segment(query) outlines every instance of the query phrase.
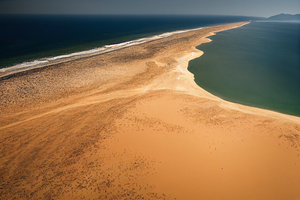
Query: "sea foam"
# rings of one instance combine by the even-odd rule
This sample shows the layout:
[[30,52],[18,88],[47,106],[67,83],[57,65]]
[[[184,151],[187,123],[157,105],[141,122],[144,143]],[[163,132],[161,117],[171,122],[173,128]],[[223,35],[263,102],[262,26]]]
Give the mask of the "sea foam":
[[82,51],[64,55],[60,55],[48,58],[43,58],[39,60],[29,61],[31,62],[26,62],[9,67],[0,69],[0,72],[8,73],[11,72],[33,68],[49,65],[71,60],[74,59],[87,57],[91,56],[98,55],[117,50],[131,46],[141,44],[152,41],[172,36],[177,34],[184,33],[189,31],[198,30],[202,28],[197,28],[195,29],[180,30],[178,31],[168,32],[161,34],[148,37],[124,42],[116,44],[105,45],[104,47],[95,48],[90,50]]

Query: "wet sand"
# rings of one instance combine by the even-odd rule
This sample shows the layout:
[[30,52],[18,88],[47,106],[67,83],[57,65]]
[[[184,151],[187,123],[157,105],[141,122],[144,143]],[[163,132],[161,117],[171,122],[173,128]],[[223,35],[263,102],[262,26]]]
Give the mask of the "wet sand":
[[300,118],[261,109],[249,107],[227,102],[206,92],[194,83],[193,76],[187,69],[189,60],[200,56],[204,53],[194,48],[199,44],[211,41],[207,37],[217,32],[243,25],[245,23],[236,23],[192,31],[93,57],[76,60],[22,73],[0,82],[0,199],[190,199],[292,199],[300,199]]

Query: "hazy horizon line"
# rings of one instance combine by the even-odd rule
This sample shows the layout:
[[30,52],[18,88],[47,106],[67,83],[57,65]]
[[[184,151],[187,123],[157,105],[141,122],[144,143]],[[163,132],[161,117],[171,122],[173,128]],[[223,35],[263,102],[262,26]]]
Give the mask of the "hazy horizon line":
[[0,13],[0,15],[83,15],[90,16],[94,15],[101,16],[233,16],[250,17],[267,18],[267,17],[258,16],[240,15],[236,15],[218,14],[85,14],[87,13],[83,14],[77,13],[78,14],[66,13],[61,14],[53,13]]

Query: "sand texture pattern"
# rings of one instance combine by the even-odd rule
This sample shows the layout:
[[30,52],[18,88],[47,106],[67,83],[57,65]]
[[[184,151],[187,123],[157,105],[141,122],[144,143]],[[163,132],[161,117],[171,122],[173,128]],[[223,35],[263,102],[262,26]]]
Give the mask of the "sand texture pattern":
[[101,55],[72,61],[16,74],[9,78],[0,81],[0,199],[161,199],[194,200],[236,199],[251,200],[283,199],[300,200],[300,118],[227,102],[205,91],[195,84],[193,75],[187,70],[188,62],[204,53],[194,48],[199,44],[211,41],[207,37],[217,32],[241,26],[247,23],[235,23],[191,31]]

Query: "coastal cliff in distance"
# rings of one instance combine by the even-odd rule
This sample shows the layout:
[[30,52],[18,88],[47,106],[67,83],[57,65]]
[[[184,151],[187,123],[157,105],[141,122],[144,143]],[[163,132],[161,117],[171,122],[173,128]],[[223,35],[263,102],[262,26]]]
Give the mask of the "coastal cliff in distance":
[[300,14],[294,14],[296,15],[288,14],[282,14],[284,13],[276,15],[275,15],[268,18],[267,19],[267,20],[282,21],[300,21]]

